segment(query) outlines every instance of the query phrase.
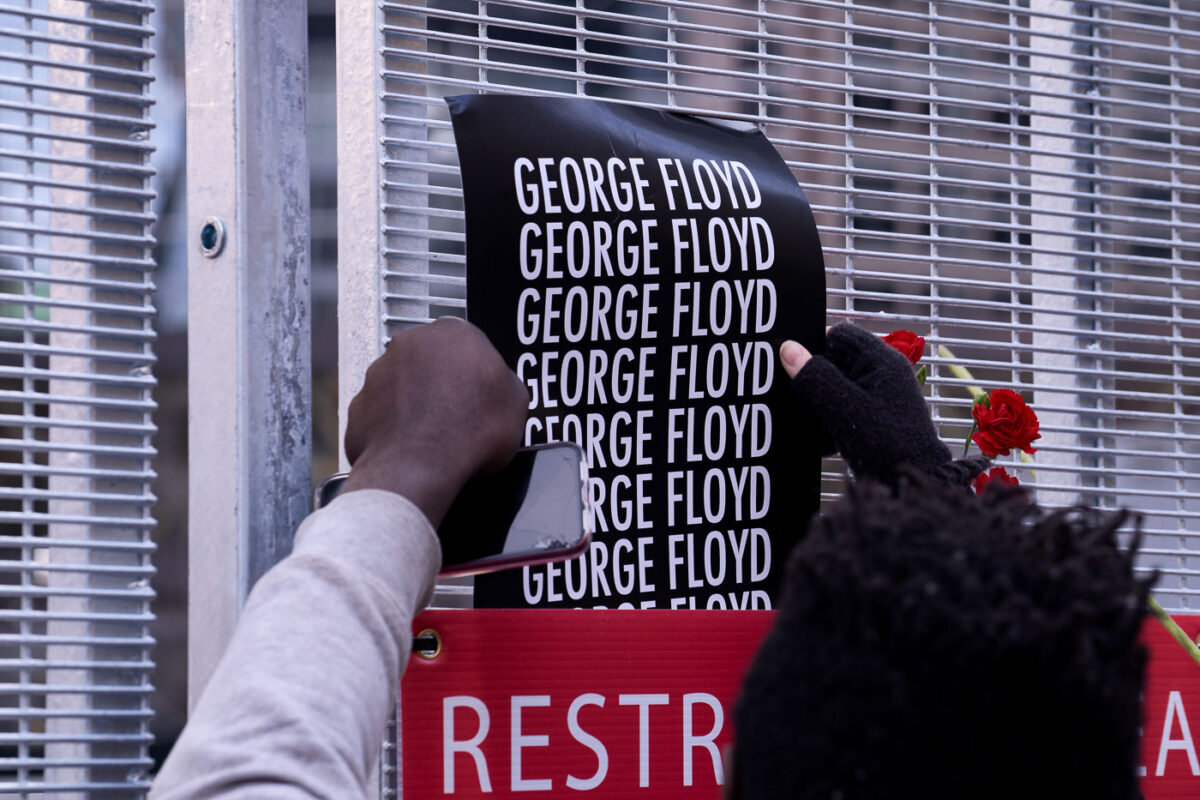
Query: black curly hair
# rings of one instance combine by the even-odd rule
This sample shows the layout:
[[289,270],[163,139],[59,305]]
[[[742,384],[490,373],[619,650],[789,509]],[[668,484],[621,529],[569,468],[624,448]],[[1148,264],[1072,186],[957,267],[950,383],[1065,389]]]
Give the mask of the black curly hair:
[[1010,487],[994,489],[981,498],[910,473],[896,491],[866,481],[852,487],[831,513],[818,518],[793,552],[776,620],[746,675],[736,710],[735,795],[743,800],[905,798],[928,800],[1047,797],[1128,800],[1139,796],[1135,777],[1146,653],[1137,640],[1151,580],[1134,577],[1132,566],[1138,536],[1128,550],[1118,547],[1117,530],[1128,515],[1079,509],[1047,513]]

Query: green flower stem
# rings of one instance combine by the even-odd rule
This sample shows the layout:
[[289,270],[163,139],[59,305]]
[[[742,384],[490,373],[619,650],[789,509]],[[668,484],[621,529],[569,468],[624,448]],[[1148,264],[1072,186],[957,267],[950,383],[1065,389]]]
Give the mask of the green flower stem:
[[[965,368],[956,364],[952,363],[947,365],[952,374],[959,379],[970,381],[976,380],[971,373]],[[954,359],[955,357],[951,351],[943,345],[937,345],[937,354],[944,359]],[[973,399],[982,395],[986,397],[986,392],[982,389],[976,386],[968,385],[966,389]]]
[[1148,596],[1148,605],[1151,612],[1195,662],[1200,665],[1200,648],[1178,625],[1173,619],[1160,605],[1153,596]]
[[[1022,462],[1029,464],[1035,463],[1034,458],[1029,454],[1020,450],[1018,454]],[[1031,469],[1029,472],[1030,477],[1036,480],[1037,476],[1037,472]]]

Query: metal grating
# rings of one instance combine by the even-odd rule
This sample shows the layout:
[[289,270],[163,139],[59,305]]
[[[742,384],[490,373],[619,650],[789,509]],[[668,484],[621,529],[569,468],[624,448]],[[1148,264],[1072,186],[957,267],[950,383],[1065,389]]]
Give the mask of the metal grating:
[[150,3],[127,0],[1,0],[0,5],[0,796],[22,798],[143,797],[149,782],[150,604],[151,505],[152,317],[149,111]]
[[[582,95],[741,119],[761,124],[809,194],[825,246],[831,315],[853,319],[879,332],[908,327],[949,348],[980,386],[1018,388],[1040,413],[1043,434],[1034,468],[1007,465],[1049,505],[1129,506],[1145,513],[1144,567],[1162,570],[1157,595],[1171,611],[1200,606],[1200,298],[1200,1],[1068,2],[1064,0],[840,0],[641,3],[621,0],[427,0],[419,3],[383,2],[378,13],[382,277],[379,333],[464,309],[464,228],[456,160],[443,95],[481,91]],[[951,360],[931,354],[930,398],[946,441],[962,441],[968,431],[970,382],[949,372]],[[837,494],[841,468],[828,463],[825,496]]]

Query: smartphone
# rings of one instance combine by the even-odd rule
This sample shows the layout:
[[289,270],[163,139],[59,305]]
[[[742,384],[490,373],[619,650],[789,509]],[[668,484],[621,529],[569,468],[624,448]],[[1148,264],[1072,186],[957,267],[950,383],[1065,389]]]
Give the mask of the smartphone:
[[[468,575],[568,559],[584,551],[590,540],[592,523],[586,465],[580,448],[570,443],[556,443],[519,449],[507,465],[497,472],[468,481],[448,511],[438,531],[443,551],[442,576]],[[319,508],[329,504],[338,494],[348,474],[340,473],[326,478],[315,490],[314,507]]]

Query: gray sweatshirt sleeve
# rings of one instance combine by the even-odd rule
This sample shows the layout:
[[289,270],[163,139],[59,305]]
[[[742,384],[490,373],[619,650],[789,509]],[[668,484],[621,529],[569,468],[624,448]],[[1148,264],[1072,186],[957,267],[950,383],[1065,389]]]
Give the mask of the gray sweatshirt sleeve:
[[298,531],[293,553],[268,572],[252,590],[228,648],[152,788],[151,800],[250,800],[348,799],[365,797],[401,672],[409,656],[412,618],[429,602],[441,555],[435,532],[419,509],[400,495],[378,490],[349,492],[307,518]]

